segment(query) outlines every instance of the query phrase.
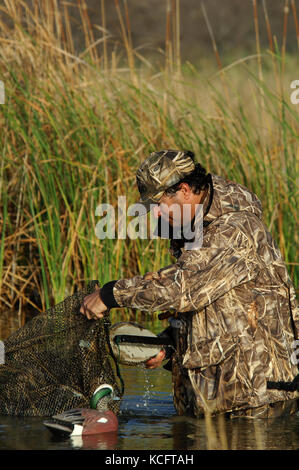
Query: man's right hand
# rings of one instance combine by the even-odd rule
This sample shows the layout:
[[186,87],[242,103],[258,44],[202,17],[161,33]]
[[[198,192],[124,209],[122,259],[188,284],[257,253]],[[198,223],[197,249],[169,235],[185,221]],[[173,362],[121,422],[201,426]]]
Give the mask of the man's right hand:
[[91,294],[86,296],[84,299],[80,309],[80,313],[84,315],[89,319],[93,319],[95,320],[103,318],[105,312],[109,311],[108,310],[107,306],[104,304],[100,296],[100,288],[96,286],[95,292]]
[[162,349],[158,354],[158,355],[146,361],[145,366],[148,369],[154,369],[161,366],[162,363],[165,357],[166,353],[164,349]]

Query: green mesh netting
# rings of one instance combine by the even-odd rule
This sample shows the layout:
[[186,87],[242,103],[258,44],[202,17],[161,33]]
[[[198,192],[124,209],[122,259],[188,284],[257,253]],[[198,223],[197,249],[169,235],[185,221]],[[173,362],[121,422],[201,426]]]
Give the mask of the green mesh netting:
[[[88,407],[93,393],[98,386],[105,383],[110,385],[121,399],[124,387],[120,387],[114,370],[109,341],[110,321],[108,317],[100,320],[89,320],[79,312],[84,297],[94,291],[97,281],[93,281],[88,284],[87,288],[67,298],[63,301],[45,312],[36,316],[4,341],[5,353],[5,363],[0,366],[0,414],[28,416],[47,416],[65,411],[74,408]],[[118,413],[120,401],[110,402],[109,408]]]

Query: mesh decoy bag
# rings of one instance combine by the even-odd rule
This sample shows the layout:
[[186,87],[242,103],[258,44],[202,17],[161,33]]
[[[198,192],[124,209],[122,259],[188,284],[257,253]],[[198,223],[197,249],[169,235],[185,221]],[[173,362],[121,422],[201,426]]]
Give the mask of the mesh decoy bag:
[[[36,316],[4,341],[5,355],[5,363],[0,366],[0,414],[26,416],[47,416],[62,412],[68,409],[89,407],[90,400],[96,388],[101,384],[106,383],[112,386],[116,394],[121,398],[123,393],[123,388],[120,384],[115,371],[117,370],[109,342],[110,321],[108,317],[100,320],[89,320],[79,312],[82,303],[85,296],[93,292],[98,281],[91,281],[84,290],[80,291],[43,313]],[[112,411],[118,413],[120,401],[115,401],[110,404]]]

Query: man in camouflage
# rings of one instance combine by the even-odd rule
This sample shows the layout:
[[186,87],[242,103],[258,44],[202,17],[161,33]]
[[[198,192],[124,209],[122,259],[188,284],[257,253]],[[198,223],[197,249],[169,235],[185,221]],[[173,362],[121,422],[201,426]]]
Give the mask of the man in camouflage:
[[[266,417],[275,416],[284,411],[290,413],[297,411],[298,385],[298,358],[295,354],[299,331],[299,309],[296,302],[295,293],[280,252],[262,220],[262,208],[257,196],[241,185],[226,180],[219,176],[207,174],[200,164],[195,162],[193,152],[165,150],[151,154],[143,163],[137,173],[137,183],[142,202],[148,211],[151,204],[155,204],[156,215],[163,218],[173,203],[190,208],[190,220],[194,221],[196,206],[202,204],[203,211],[203,230],[202,245],[197,249],[186,249],[186,240],[171,240],[171,251],[177,258],[177,262],[156,272],[110,282],[103,286],[99,295],[93,294],[85,299],[80,311],[90,318],[101,318],[106,308],[129,307],[150,312],[168,311],[170,326],[167,330],[175,339],[175,350],[171,358],[174,404],[178,414],[190,414],[201,417],[205,412],[213,413],[229,412],[231,416]],[[149,368],[160,366],[166,355],[162,350],[157,357],[147,362]],[[178,214],[168,212],[170,226],[174,227],[178,222]]]

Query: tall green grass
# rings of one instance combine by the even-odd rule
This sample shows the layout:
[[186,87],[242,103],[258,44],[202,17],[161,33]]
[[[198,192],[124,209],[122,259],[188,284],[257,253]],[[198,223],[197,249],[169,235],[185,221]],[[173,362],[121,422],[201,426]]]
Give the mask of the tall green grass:
[[[128,28],[120,10],[126,55],[108,57],[105,34],[102,54],[93,47],[86,27],[86,52],[79,57],[74,52],[66,11],[63,24],[57,4],[54,16],[48,8],[41,12],[37,6],[32,13],[22,2],[9,1],[2,9],[12,20],[12,25],[0,24],[0,77],[5,83],[6,103],[0,107],[1,141],[0,190],[1,197],[0,242],[0,298],[2,310],[19,311],[21,324],[25,319],[23,312],[29,306],[36,306],[36,296],[41,299],[40,311],[57,302],[91,279],[98,279],[102,284],[110,280],[155,270],[173,261],[169,255],[167,242],[163,240],[98,240],[94,232],[98,217],[94,214],[99,203],[110,202],[116,209],[118,195],[126,195],[128,205],[139,200],[134,175],[141,161],[153,150],[167,147],[192,149],[201,163],[210,171],[246,185],[258,195],[264,205],[264,218],[283,254],[296,287],[299,280],[298,202],[299,160],[299,107],[290,102],[290,82],[296,78],[296,61],[274,43],[269,49],[224,68],[218,60],[218,69],[210,68],[208,73],[190,64],[180,64],[178,39],[166,36],[165,65],[156,71],[133,49]],[[122,311],[121,318],[131,319],[129,311]],[[178,26],[178,1],[177,10],[171,15]]]

